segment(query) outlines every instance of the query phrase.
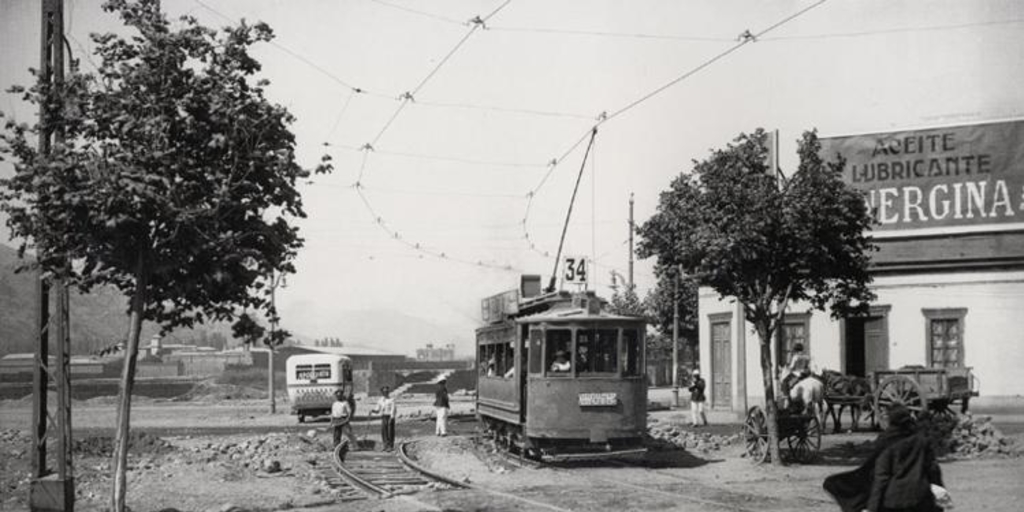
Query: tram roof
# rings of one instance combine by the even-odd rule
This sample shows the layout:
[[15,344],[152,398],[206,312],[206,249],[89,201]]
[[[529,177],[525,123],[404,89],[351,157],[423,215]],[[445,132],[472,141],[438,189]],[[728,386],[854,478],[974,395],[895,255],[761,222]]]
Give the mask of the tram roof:
[[602,311],[598,313],[590,313],[587,309],[575,307],[573,308],[558,308],[530,315],[523,316],[516,319],[516,323],[560,322],[575,322],[588,321],[611,322],[646,322],[643,317],[617,315]]

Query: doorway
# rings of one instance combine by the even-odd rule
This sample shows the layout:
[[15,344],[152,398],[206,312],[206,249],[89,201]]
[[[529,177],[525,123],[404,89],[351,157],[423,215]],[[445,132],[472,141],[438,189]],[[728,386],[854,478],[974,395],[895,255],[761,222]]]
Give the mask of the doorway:
[[888,323],[886,314],[877,314],[876,308],[872,308],[872,314],[865,317],[851,317],[845,319],[844,340],[844,374],[865,377],[878,370],[885,370],[889,368],[889,354]]
[[712,408],[730,408],[731,402],[731,323],[727,321],[716,321],[711,323],[711,352],[712,366],[711,370],[712,382]]

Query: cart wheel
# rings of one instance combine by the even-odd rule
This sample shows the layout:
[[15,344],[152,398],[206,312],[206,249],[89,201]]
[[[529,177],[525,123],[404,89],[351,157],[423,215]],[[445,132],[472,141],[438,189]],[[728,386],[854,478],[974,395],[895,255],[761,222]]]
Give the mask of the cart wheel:
[[965,414],[968,412],[969,402],[970,398],[965,396],[961,400],[960,414]]
[[744,425],[744,431],[746,446],[746,454],[754,463],[759,464],[763,463],[769,458],[767,421],[763,410],[758,406],[754,406],[748,411]]
[[810,461],[820,449],[823,426],[817,416],[811,415],[803,425],[803,431],[796,432],[786,438],[790,456],[795,462],[805,463]]
[[937,403],[933,402],[932,405],[932,412],[937,419],[955,421],[957,417],[957,413],[950,408],[951,402],[947,401],[942,401]]
[[875,393],[875,414],[878,422],[882,429],[889,428],[888,409],[896,405],[901,405],[907,408],[915,418],[928,410],[928,400],[921,392],[920,386],[912,379],[903,375],[893,375],[882,381]]

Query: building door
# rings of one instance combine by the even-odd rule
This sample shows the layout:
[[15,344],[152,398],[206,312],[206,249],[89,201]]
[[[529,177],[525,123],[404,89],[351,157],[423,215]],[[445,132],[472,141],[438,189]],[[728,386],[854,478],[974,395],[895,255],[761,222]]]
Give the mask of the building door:
[[712,366],[711,370],[712,380],[712,401],[711,406],[717,408],[729,408],[731,404],[731,355],[730,322],[715,322],[711,324],[712,358]]
[[887,318],[883,316],[872,316],[865,318],[847,318],[845,324],[845,373],[849,375],[865,377],[875,371],[888,369],[888,337]]

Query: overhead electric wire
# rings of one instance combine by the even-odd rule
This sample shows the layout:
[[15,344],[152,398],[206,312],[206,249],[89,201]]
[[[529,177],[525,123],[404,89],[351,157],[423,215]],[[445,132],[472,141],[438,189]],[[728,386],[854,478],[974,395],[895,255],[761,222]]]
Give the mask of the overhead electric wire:
[[[429,160],[460,163],[485,167],[497,167],[547,169],[547,165],[536,163],[514,162],[482,160],[453,156],[427,154],[399,151],[380,150],[374,149],[375,154],[383,156],[389,156],[413,159]],[[362,151],[365,147],[358,147],[344,144],[324,143],[328,147],[337,148],[355,152]],[[518,195],[522,198],[522,193]]]
[[464,25],[465,22],[452,18],[402,6],[389,3],[382,0],[370,0],[371,2],[388,7],[390,8],[425,17],[438,21],[459,25]]
[[704,36],[686,36],[614,32],[536,27],[518,27],[494,26],[487,29],[501,32],[534,33],[583,36],[661,40],[683,41],[690,42],[731,42],[735,39]]
[[445,108],[466,109],[479,110],[508,113],[531,115],[549,117],[560,117],[580,119],[593,119],[594,116],[576,113],[519,108],[506,107],[461,103],[452,103],[433,101],[427,101],[417,100],[415,105],[420,106]]
[[594,129],[634,108],[675,85],[692,76],[750,43],[755,42],[764,35],[780,27],[828,1],[820,0],[790,15],[754,34],[748,30],[741,33],[737,39],[737,43],[722,51],[670,81],[645,94],[639,98],[608,114],[602,113],[597,122],[582,135],[560,158],[553,161],[551,167],[539,183],[528,195],[528,199],[524,217],[522,221],[526,239],[536,251],[528,231],[528,220],[533,200],[537,192],[541,189],[560,162],[580,145]]
[[337,129],[342,119],[350,104],[352,99],[355,95],[355,91],[350,91],[332,126],[325,139],[330,139],[334,133]]

